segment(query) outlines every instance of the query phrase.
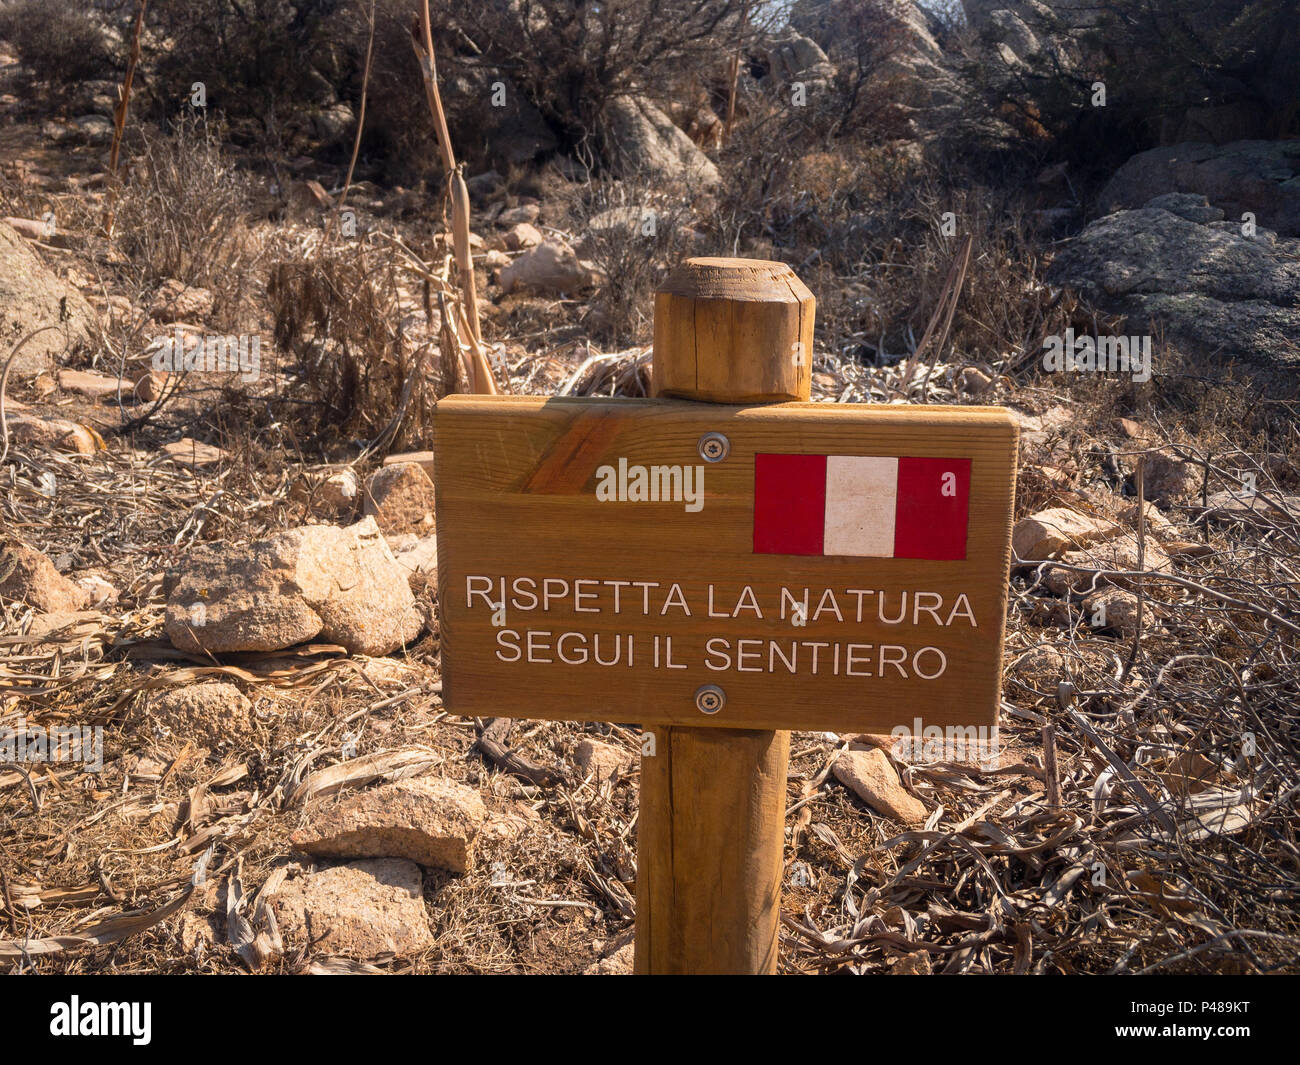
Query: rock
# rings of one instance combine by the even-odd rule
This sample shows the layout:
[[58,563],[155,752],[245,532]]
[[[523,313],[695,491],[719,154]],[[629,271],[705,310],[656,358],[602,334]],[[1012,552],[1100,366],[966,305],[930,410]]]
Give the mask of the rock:
[[214,750],[230,745],[249,733],[253,723],[251,703],[234,684],[218,681],[189,684],[152,695],[146,706],[146,714],[153,720],[169,730],[178,740],[192,740],[198,745]]
[[[1137,539],[1133,533],[1125,533],[1112,539],[1095,544],[1085,549],[1065,552],[1060,561],[1066,564],[1090,570],[1145,571],[1170,572],[1173,568],[1172,561],[1155,537],[1149,536],[1145,538],[1140,567]],[[1056,594],[1087,593],[1106,585],[1128,586],[1131,582],[1125,577],[1101,578],[1092,573],[1052,568],[1044,575],[1044,584]]]
[[1211,544],[1179,540],[1170,540],[1163,544],[1165,551],[1171,558],[1183,561],[1190,561],[1207,557],[1215,553]]
[[162,453],[165,458],[178,464],[194,468],[220,463],[228,458],[228,453],[218,447],[201,442],[188,437],[163,445]]
[[511,251],[519,251],[540,245],[545,238],[537,228],[526,222],[520,222],[509,228],[502,237],[505,248]]
[[392,465],[398,465],[410,462],[415,462],[422,466],[431,480],[434,478],[434,453],[430,451],[414,451],[416,452],[395,453],[391,454],[384,459],[382,465],[386,467]]
[[42,613],[70,613],[81,611],[87,604],[86,592],[57,571],[53,563],[42,553],[16,540],[0,536],[0,598],[21,602]]
[[1224,212],[1219,208],[1211,206],[1205,196],[1191,193],[1167,193],[1151,199],[1143,206],[1147,209],[1162,209],[1194,223],[1202,224],[1224,220]]
[[321,484],[318,497],[322,505],[337,510],[348,508],[354,504],[360,491],[360,481],[355,472],[349,468],[329,474]]
[[495,224],[500,227],[507,228],[520,224],[530,224],[536,222],[540,214],[540,206],[535,203],[528,203],[502,211],[495,220]]
[[1300,236],[1300,140],[1242,140],[1218,146],[1202,142],[1185,142],[1152,149],[1133,156],[1114,174],[1099,196],[1103,211],[1137,208],[1166,193],[1191,193],[1205,197],[1238,225],[1245,211],[1254,214],[1258,225],[1288,237]]
[[1145,499],[1167,505],[1186,501],[1200,492],[1203,475],[1201,468],[1191,463],[1174,458],[1161,452],[1149,451],[1143,457],[1143,494]]
[[58,642],[65,645],[78,646],[86,640],[104,634],[106,617],[97,611],[82,611],[64,612],[60,611],[34,615],[24,639],[31,642]]
[[[484,266],[491,272],[495,271],[499,271],[509,265],[511,261],[510,257],[503,251],[496,249],[491,249],[484,254],[483,259]],[[499,275],[495,279],[499,281]]]
[[363,503],[363,514],[374,517],[379,528],[388,533],[409,532],[426,533],[434,529],[434,485],[420,464],[410,463],[386,465],[371,475],[367,483]]
[[846,750],[834,762],[833,771],[837,779],[877,812],[901,824],[912,825],[924,822],[926,815],[925,805],[904,789],[886,754],[878,748],[867,750]]
[[494,168],[466,179],[467,190],[473,201],[479,203],[486,201],[489,197],[504,185],[504,178]]
[[919,951],[898,958],[890,964],[888,972],[892,975],[931,975],[933,971],[928,952]]
[[626,179],[661,185],[684,184],[688,189],[710,192],[720,187],[721,177],[716,166],[664,112],[643,96],[617,96],[607,104],[604,119],[604,137],[611,162],[619,174]]
[[647,238],[657,222],[656,212],[649,208],[637,206],[620,206],[599,212],[587,220],[584,233],[577,246],[579,254],[588,255],[597,247]]
[[33,337],[20,349],[11,367],[11,374],[34,376],[47,368],[53,360],[77,344],[89,342],[95,317],[92,307],[75,287],[62,280],[44,266],[41,260],[12,227],[0,222],[0,347],[6,360],[13,346],[26,335],[43,326],[57,327]]
[[114,133],[113,122],[101,115],[84,115],[75,119],[75,126],[81,137],[89,144],[104,145],[111,143]]
[[279,650],[318,637],[344,646],[351,654],[386,655],[416,638],[423,624],[403,570],[396,564],[372,517],[349,527],[307,526],[285,531],[246,547],[221,553],[216,547],[191,558],[167,575],[165,633],[177,649],[218,653]]
[[1065,507],[1059,507],[1039,512],[1018,522],[1013,530],[1012,545],[1014,555],[1022,561],[1032,562],[1055,558],[1069,549],[1082,547],[1117,535],[1120,530],[1114,522],[1087,516]]
[[100,576],[92,574],[75,578],[74,582],[86,596],[87,605],[96,608],[114,603],[119,599],[119,591],[115,586]]
[[1168,335],[1191,353],[1225,360],[1240,359],[1256,363],[1287,364],[1296,362],[1294,338],[1300,331],[1300,240],[1280,240],[1262,228],[1253,237],[1244,235],[1236,222],[1197,223],[1161,207],[1149,207],[1120,211],[1093,222],[1064,246],[1048,270],[1048,281],[1078,290],[1103,310],[1124,315],[1133,323],[1163,321]]
[[131,382],[90,371],[62,369],[57,372],[58,385],[63,390],[96,399],[116,398],[120,392],[125,401],[130,401],[134,394],[134,386]]
[[583,971],[583,975],[632,975],[634,968],[635,942],[628,942],[606,956],[599,959]]
[[311,117],[314,131],[317,138],[327,145],[337,143],[355,132],[356,118],[350,106],[343,102],[339,102],[314,112]]
[[621,748],[592,738],[584,738],[575,747],[573,759],[581,774],[585,777],[593,774],[598,781],[606,780],[616,775],[624,775],[631,771],[634,763],[633,755]]
[[437,567],[437,536],[422,537],[407,533],[390,535],[386,538],[395,560],[408,574],[408,581],[413,574],[422,574],[436,577]]
[[819,87],[827,86],[835,76],[836,70],[827,55],[814,39],[805,36],[793,27],[788,27],[765,40],[764,45],[767,55],[769,73],[765,81],[766,87],[776,89],[797,82]]
[[[1093,631],[1110,631],[1126,637],[1136,636],[1139,598],[1129,591],[1113,587],[1107,587],[1086,598],[1083,603],[1085,619]],[[1148,599],[1144,615],[1144,627],[1148,627],[1153,619],[1152,603]]]
[[992,376],[974,367],[966,367],[958,374],[957,387],[960,392],[977,395],[987,391],[993,382]]
[[289,879],[268,900],[286,946],[320,954],[367,958],[388,953],[405,956],[425,951],[434,945],[423,901],[422,873],[417,865],[406,860],[382,859],[359,861]]
[[423,866],[463,874],[472,868],[474,841],[489,815],[478,791],[453,781],[432,776],[402,780],[351,794],[340,802],[331,797],[308,806],[305,825],[292,833],[290,839],[296,848],[313,856],[328,858],[403,858]]
[[45,241],[54,234],[55,228],[53,224],[44,220],[31,219],[15,217],[5,217],[0,221],[9,226],[16,232],[27,239],[39,242]]
[[17,443],[85,455],[92,455],[101,449],[95,433],[86,426],[62,419],[9,414],[7,416],[11,439]]
[[[1175,532],[1175,525],[1148,499],[1144,504],[1142,510],[1144,525],[1148,538],[1153,537],[1162,541]],[[1136,501],[1120,511],[1119,519],[1136,531],[1138,521],[1138,505]]]
[[188,286],[176,279],[168,279],[161,284],[150,305],[150,315],[161,324],[195,320],[201,321],[211,315],[213,308],[213,294],[207,289]]
[[592,285],[595,279],[593,270],[581,261],[573,249],[559,239],[550,239],[520,256],[501,270],[500,283],[505,294],[519,289],[534,291],[570,293]]

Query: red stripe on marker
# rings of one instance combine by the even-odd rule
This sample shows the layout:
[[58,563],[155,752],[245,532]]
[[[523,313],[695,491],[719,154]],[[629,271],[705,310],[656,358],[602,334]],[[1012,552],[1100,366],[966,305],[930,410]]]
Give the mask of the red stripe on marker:
[[755,454],[755,477],[753,543],[753,553],[800,555],[821,555],[823,551],[826,484],[826,455]]
[[930,560],[965,560],[970,489],[970,458],[910,458],[899,458],[894,557]]

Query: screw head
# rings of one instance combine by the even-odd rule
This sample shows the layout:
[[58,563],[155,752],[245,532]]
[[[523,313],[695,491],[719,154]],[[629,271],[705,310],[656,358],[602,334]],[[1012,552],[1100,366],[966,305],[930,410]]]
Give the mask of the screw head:
[[698,452],[705,461],[712,463],[720,462],[728,456],[730,448],[729,439],[720,432],[710,432],[702,435],[698,443]]
[[695,704],[702,713],[713,714],[721,710],[726,702],[726,694],[720,686],[710,684],[701,686],[695,693]]

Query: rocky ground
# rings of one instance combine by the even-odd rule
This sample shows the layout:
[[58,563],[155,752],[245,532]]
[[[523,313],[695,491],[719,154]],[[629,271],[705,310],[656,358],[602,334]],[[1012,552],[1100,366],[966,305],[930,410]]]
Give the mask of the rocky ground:
[[[500,719],[459,719],[441,707],[429,421],[447,370],[410,361],[444,331],[433,252],[415,257],[414,194],[363,182],[352,193],[371,287],[316,250],[338,189],[309,158],[247,234],[243,296],[219,273],[207,284],[139,279],[130,250],[95,236],[105,208],[104,125],[78,119],[41,124],[10,96],[1,128],[0,327],[6,346],[51,323],[12,357],[0,396],[0,727],[102,726],[103,767],[0,763],[0,968],[54,972],[628,972],[634,914],[638,727],[529,722],[527,706],[502,706]],[[1202,153],[1192,178],[1151,162],[1115,179],[1113,212],[1053,249],[1052,279],[1089,299],[1087,313],[1163,323],[1153,381],[1046,374],[1011,341],[996,360],[945,352],[927,375],[816,351],[817,401],[998,403],[1015,411],[1022,430],[1000,755],[992,762],[922,758],[873,736],[796,733],[790,763],[781,969],[790,972],[1260,972],[1294,968],[1300,938],[1296,910],[1300,489],[1293,381],[1297,256],[1294,226],[1243,234],[1239,212],[1295,180],[1272,155],[1262,186],[1223,192]],[[636,231],[643,209],[614,203],[574,224],[576,186],[556,168],[523,193],[499,174],[473,176],[475,256],[496,373],[509,391],[637,394],[645,388],[646,348],[601,353],[590,342],[604,233]],[[707,156],[649,101],[628,101],[622,149],[638,168],[719,180]],[[180,338],[235,333],[265,337],[257,374],[169,369],[157,356]],[[320,279],[349,288],[361,348],[324,351],[309,326],[286,321],[286,302],[309,316]],[[397,429],[363,403],[339,407],[333,366],[353,394],[393,401],[405,379],[419,380]],[[800,71],[826,61],[798,39],[781,54]],[[339,410],[334,434],[298,417],[300,408]]]

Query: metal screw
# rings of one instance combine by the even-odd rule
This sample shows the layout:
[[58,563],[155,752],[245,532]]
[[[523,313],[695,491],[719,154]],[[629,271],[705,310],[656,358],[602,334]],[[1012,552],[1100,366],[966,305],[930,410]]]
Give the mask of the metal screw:
[[725,692],[718,685],[702,685],[695,693],[695,704],[700,711],[706,714],[714,714],[721,710],[726,702]]
[[698,445],[698,452],[705,461],[712,463],[720,462],[728,456],[730,448],[729,439],[724,435],[717,432],[710,432],[701,436]]

